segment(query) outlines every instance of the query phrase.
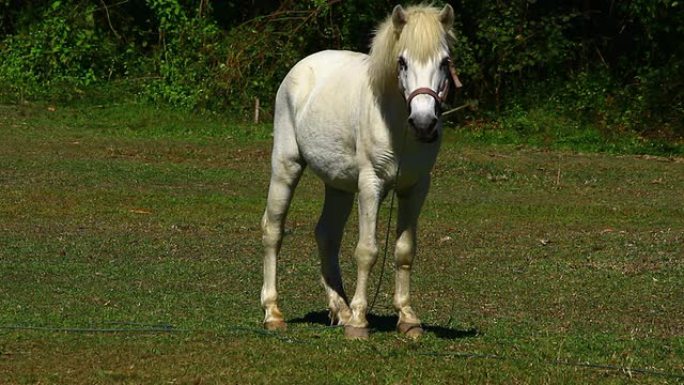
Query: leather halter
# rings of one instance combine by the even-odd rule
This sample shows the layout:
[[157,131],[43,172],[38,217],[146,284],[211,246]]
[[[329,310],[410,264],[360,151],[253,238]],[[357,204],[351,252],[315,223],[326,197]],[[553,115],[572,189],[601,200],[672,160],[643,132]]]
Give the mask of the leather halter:
[[410,93],[406,100],[407,105],[410,110],[411,101],[417,96],[423,94],[429,95],[434,98],[437,104],[437,105],[441,105],[443,101],[441,97],[434,91],[430,88],[425,87],[421,87],[416,89]]
[[[405,100],[410,112],[411,101],[417,96],[423,94],[428,95],[434,98],[436,103],[436,108],[441,109],[442,104],[446,102],[451,84],[455,88],[461,88],[462,84],[459,79],[452,61],[448,59],[449,77],[445,81],[438,93],[427,87],[421,87],[413,90]],[[439,95],[441,92],[442,96]]]

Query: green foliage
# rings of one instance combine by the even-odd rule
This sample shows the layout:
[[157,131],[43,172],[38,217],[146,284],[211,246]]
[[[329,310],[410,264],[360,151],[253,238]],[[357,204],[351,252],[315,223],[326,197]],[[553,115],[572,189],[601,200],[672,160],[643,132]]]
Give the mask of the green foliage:
[[[7,99],[74,99],[125,81],[125,88],[145,100],[189,110],[231,111],[240,121],[250,118],[256,97],[260,100],[263,118],[268,121],[276,88],[291,66],[310,53],[327,48],[367,51],[374,27],[395,4],[391,1],[264,0],[247,7],[238,1],[150,0],[139,2],[88,0],[0,0],[0,97]],[[595,1],[529,0],[496,1],[449,0],[456,12],[454,59],[464,84],[458,98],[477,101],[480,110],[460,114],[457,120],[468,122],[485,120],[518,134],[541,132],[548,122],[545,116],[557,116],[560,121],[574,121],[566,130],[589,128],[606,138],[615,138],[627,132],[651,139],[684,138],[684,34],[684,4],[674,0]],[[436,1],[438,7],[447,2]]]
[[325,8],[310,8],[311,4],[303,4],[303,10],[289,11],[282,15],[272,15],[262,19],[255,19],[233,29],[228,34],[225,41],[228,46],[227,58],[220,66],[220,83],[225,87],[223,91],[229,106],[239,114],[249,116],[254,98],[259,98],[263,106],[269,109],[280,81],[294,64],[309,53],[315,51],[317,47],[312,49],[311,44],[316,41],[306,37],[317,31],[312,25],[311,19],[315,18],[318,11],[323,12]]
[[30,95],[50,95],[51,90],[45,88],[60,85],[70,87],[86,86],[103,79],[115,58],[113,47],[107,40],[103,39],[95,24],[93,6],[89,5],[81,7],[71,8],[59,1],[53,1],[43,12],[38,22],[30,24],[27,29],[6,37],[0,46],[2,57],[0,61],[0,81],[12,91],[19,92]]
[[[464,74],[476,82],[469,87],[479,98],[494,97],[497,106],[503,93],[513,87],[520,87],[524,78],[535,77],[536,73],[550,72],[555,67],[569,59],[575,43],[566,39],[564,35],[575,15],[571,13],[542,13],[528,0],[517,0],[510,2],[496,2],[464,1],[462,17],[464,22],[463,33],[471,43],[458,47],[466,50],[467,54],[472,57],[470,65],[465,67]],[[460,56],[460,51],[456,49],[455,56]]]
[[214,23],[200,16],[191,17],[183,9],[177,0],[149,0],[148,3],[154,14],[159,26],[158,32],[160,37],[161,43],[154,57],[154,61],[159,78],[152,81],[144,86],[144,95],[155,102],[162,101],[188,109],[207,106],[214,95],[212,91],[217,85],[216,78],[213,72],[219,55],[224,52],[220,50],[221,33]]
[[581,72],[570,76],[565,80],[552,79],[526,87],[526,93],[504,101],[504,107],[498,112],[489,111],[483,113],[486,124],[475,118],[463,134],[466,139],[500,144],[509,143],[531,145],[538,147],[572,149],[582,151],[595,151],[619,153],[678,155],[684,154],[684,142],[678,137],[671,120],[655,129],[649,125],[656,120],[648,114],[649,109],[641,90],[635,87],[624,89],[605,71],[597,70],[590,72]]

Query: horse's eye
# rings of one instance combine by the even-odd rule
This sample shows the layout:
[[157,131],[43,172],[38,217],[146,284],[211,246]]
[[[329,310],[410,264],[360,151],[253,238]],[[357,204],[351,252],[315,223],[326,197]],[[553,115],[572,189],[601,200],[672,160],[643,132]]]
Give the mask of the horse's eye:
[[441,61],[440,66],[443,68],[448,68],[450,62],[450,58],[448,57],[446,57]]
[[402,56],[401,55],[398,59],[398,65],[401,70],[406,70],[407,66],[407,64],[405,58]]

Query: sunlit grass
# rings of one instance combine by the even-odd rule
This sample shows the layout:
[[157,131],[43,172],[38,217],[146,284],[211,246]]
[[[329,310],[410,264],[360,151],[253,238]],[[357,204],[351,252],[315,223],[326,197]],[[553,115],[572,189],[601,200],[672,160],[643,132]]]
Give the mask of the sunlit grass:
[[[0,327],[25,326],[51,330],[0,329],[0,383],[350,383],[361,383],[675,383],[684,377],[684,203],[684,164],[681,158],[602,155],[465,141],[460,134],[448,130],[421,220],[419,250],[412,287],[414,304],[429,331],[418,343],[403,340],[393,330],[391,257],[372,319],[375,330],[368,342],[345,342],[340,329],[325,327],[325,304],[312,232],[321,204],[322,185],[307,172],[295,195],[279,266],[282,308],[291,326],[285,334],[267,334],[260,329],[261,246],[259,225],[268,179],[270,143],[268,127],[234,126],[219,117],[124,106],[85,109],[38,106],[2,110],[0,125]],[[355,219],[352,215],[343,246],[342,265],[348,290],[353,288]],[[63,332],[57,328],[133,329],[172,324],[176,332]],[[380,234],[386,230],[387,203],[381,210]],[[380,269],[379,263],[372,278],[372,292]]]

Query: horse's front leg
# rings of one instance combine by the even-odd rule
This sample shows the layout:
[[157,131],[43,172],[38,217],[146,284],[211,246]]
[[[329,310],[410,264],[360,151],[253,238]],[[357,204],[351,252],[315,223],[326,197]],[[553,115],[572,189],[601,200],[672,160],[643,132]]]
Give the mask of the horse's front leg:
[[365,177],[361,174],[360,178],[358,199],[359,215],[359,240],[355,252],[355,257],[357,264],[357,278],[355,292],[350,305],[352,313],[351,319],[345,326],[345,337],[350,338],[367,338],[369,333],[368,324],[366,316],[367,306],[367,290],[369,274],[377,259],[378,251],[376,236],[376,226],[378,210],[382,196],[382,191],[384,187],[381,182],[373,177]]
[[399,200],[398,210],[397,239],[395,250],[395,292],[393,302],[394,306],[398,313],[398,319],[397,330],[401,333],[413,338],[416,338],[423,334],[420,320],[416,315],[410,304],[410,278],[411,270],[416,251],[417,220],[429,188],[430,179],[429,174],[417,184],[407,191],[398,194]]

